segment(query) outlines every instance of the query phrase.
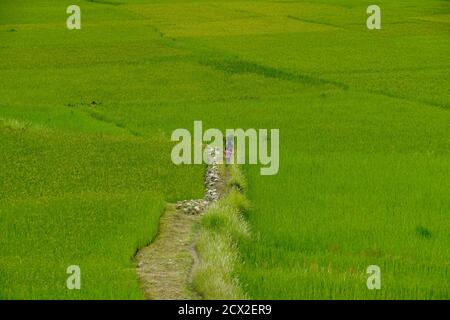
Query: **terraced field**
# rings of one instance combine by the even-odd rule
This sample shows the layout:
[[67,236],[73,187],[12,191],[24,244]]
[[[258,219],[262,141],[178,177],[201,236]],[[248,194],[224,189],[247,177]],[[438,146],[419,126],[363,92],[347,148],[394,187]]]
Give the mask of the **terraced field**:
[[[377,0],[382,10],[382,30],[371,31],[366,28],[367,4],[354,0],[262,1],[121,0],[97,1],[18,0],[0,2],[0,299],[142,298],[132,259],[137,249],[150,242],[156,233],[165,202],[202,197],[204,165],[174,166],[170,159],[170,134],[179,127],[192,130],[194,120],[202,120],[205,128],[280,128],[280,170],[277,176],[260,176],[258,167],[245,167],[252,210],[246,213],[252,236],[239,242],[241,264],[234,270],[247,297],[259,299],[449,299],[450,224],[450,75],[450,2],[437,0]],[[82,11],[82,29],[69,31],[65,25],[67,5],[78,4]],[[82,269],[82,290],[66,290],[66,268],[75,263]],[[367,290],[366,267],[378,264],[382,273],[382,290]]]

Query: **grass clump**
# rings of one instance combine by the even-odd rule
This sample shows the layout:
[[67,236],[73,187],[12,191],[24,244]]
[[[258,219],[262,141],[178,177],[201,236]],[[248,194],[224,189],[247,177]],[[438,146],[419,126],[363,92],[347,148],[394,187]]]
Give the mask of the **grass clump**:
[[247,186],[247,184],[244,176],[238,165],[231,165],[233,166],[229,166],[229,174],[230,176],[228,181],[227,182],[227,186],[242,191],[246,190]]
[[199,235],[195,245],[199,256],[199,262],[198,266],[194,272],[193,282],[195,290],[201,294],[205,299],[248,299],[247,295],[242,290],[235,272],[235,268],[239,262],[239,255],[237,245],[238,242],[249,237],[249,230],[247,224],[242,215],[243,212],[249,208],[249,203],[244,194],[233,188],[226,196],[208,210],[200,221],[199,228]]

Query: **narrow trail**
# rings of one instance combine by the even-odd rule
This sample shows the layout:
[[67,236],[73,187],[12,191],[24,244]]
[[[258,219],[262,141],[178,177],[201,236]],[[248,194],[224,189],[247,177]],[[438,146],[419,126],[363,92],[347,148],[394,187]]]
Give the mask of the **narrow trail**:
[[168,204],[164,213],[160,220],[160,227],[159,232],[155,240],[148,246],[139,251],[136,257],[137,262],[137,271],[141,284],[143,290],[147,299],[165,300],[170,299],[176,299],[180,300],[191,299],[201,299],[190,286],[191,278],[191,273],[195,259],[193,244],[193,225],[200,217],[200,215],[189,215],[180,210],[173,204]]
[[198,259],[194,248],[195,236],[195,225],[209,206],[218,200],[224,189],[224,183],[220,176],[214,150],[212,150],[210,164],[207,168],[205,176],[205,199],[179,201],[175,204],[167,204],[165,211],[161,217],[158,234],[152,243],[138,251],[135,257],[136,271],[146,298],[152,300],[189,300],[202,299],[192,287],[192,274]]

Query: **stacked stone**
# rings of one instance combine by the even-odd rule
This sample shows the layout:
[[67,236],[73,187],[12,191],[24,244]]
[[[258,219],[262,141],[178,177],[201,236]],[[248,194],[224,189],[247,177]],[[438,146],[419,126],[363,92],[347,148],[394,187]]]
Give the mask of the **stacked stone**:
[[194,215],[199,214],[205,210],[208,204],[209,203],[205,200],[201,199],[197,200],[185,200],[177,202],[176,207],[179,210],[181,210],[186,214]]
[[209,151],[209,164],[206,171],[205,181],[206,193],[205,197],[206,201],[211,202],[216,202],[219,198],[218,183],[219,185],[220,181],[218,162],[219,151],[213,148]]
[[221,152],[211,147],[208,152],[209,157],[208,162],[208,166],[206,171],[205,180],[205,186],[206,190],[205,195],[205,199],[191,200],[185,200],[177,202],[176,207],[178,210],[182,210],[185,214],[189,214],[194,215],[202,213],[206,209],[209,204],[217,201],[220,195],[218,187],[221,181],[219,173],[218,158]]

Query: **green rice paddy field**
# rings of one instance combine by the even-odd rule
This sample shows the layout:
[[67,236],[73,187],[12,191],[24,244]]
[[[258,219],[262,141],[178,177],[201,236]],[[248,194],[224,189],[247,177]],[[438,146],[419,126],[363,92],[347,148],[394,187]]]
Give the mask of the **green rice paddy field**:
[[[117,0],[99,1],[31,0],[0,1],[0,299],[142,299],[132,258],[137,249],[149,242],[156,233],[165,202],[202,197],[204,165],[174,166],[170,159],[170,134],[179,127],[192,130],[194,120],[202,120],[205,128],[280,128],[280,172],[274,176],[260,176],[258,166],[245,167],[252,210],[246,214],[253,235],[239,244],[241,263],[235,271],[247,296],[257,299],[450,299],[450,1],[438,0],[376,0],[382,11],[382,30],[368,30],[366,9],[370,2],[353,0],[265,1]],[[67,6],[78,3],[82,12],[82,29],[69,31],[65,26]],[[82,267],[82,290],[66,290],[66,267],[73,264]],[[366,269],[370,264],[381,267],[382,290],[368,290]]]

